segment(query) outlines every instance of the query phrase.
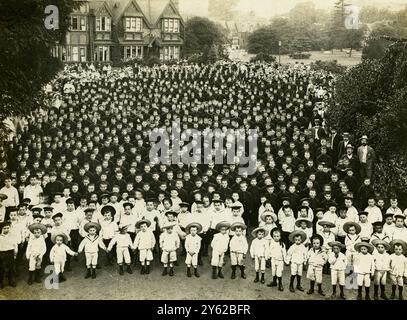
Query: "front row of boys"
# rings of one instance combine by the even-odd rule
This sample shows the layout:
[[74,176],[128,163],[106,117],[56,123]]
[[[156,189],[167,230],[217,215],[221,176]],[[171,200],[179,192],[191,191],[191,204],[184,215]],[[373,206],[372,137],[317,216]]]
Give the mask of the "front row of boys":
[[[265,283],[266,260],[271,260],[272,281],[268,284],[269,288],[278,286],[278,291],[283,291],[282,278],[284,264],[291,264],[290,291],[304,291],[301,285],[301,278],[304,264],[308,264],[307,277],[310,281],[310,287],[307,293],[312,294],[317,283],[317,292],[325,297],[322,287],[322,277],[324,265],[328,262],[331,270],[332,298],[336,297],[338,284],[340,289],[340,298],[345,299],[344,290],[346,273],[349,265],[353,267],[353,279],[357,281],[358,291],[357,299],[362,299],[362,291],[364,286],[366,300],[370,300],[370,283],[374,280],[374,299],[378,300],[380,287],[380,298],[388,300],[385,287],[388,273],[392,284],[391,300],[395,298],[398,288],[398,298],[402,301],[404,279],[407,275],[407,258],[403,255],[407,250],[407,243],[401,240],[394,240],[389,243],[381,239],[375,239],[370,243],[358,240],[360,226],[353,222],[346,222],[343,227],[347,235],[345,245],[337,241],[331,241],[324,247],[324,238],[318,234],[311,236],[309,249],[305,246],[308,236],[303,230],[297,230],[289,234],[289,239],[292,244],[287,251],[279,230],[276,226],[269,231],[265,225],[252,230],[253,239],[249,251],[253,260],[256,274],[254,282]],[[132,274],[130,249],[134,251],[138,249],[141,266],[141,274],[149,274],[156,240],[149,220],[144,219],[137,222],[135,226],[139,230],[133,242],[126,226],[121,226],[119,230],[108,242],[103,241],[102,226],[95,222],[88,222],[82,227],[87,234],[80,243],[77,254],[67,246],[69,237],[56,226],[56,232],[50,234],[53,245],[49,253],[50,262],[54,264],[56,274],[61,282],[66,280],[64,274],[67,255],[76,256],[84,250],[87,270],[85,278],[95,278],[99,247],[110,253],[115,245],[117,260],[120,275],[124,274],[123,263],[125,263],[127,272]],[[225,255],[229,250],[232,272],[231,278],[235,280],[237,266],[240,270],[242,279],[246,279],[244,261],[249,246],[245,234],[246,227],[244,223],[236,222],[232,224],[223,221],[216,224],[216,232],[211,243],[212,251],[212,278],[224,278],[222,271]],[[42,260],[47,251],[46,243],[47,227],[40,223],[34,223],[28,226],[30,233],[26,254],[29,266],[29,276],[28,283],[41,282],[41,270]],[[14,272],[15,268],[15,259],[18,249],[10,233],[10,224],[6,222],[0,226],[0,287],[3,288],[3,278],[7,271],[9,286],[15,286]],[[180,238],[174,230],[175,224],[170,222],[163,226],[164,231],[160,236],[161,261],[164,267],[162,275],[174,275],[173,266],[177,259],[176,253],[180,245]],[[201,246],[201,224],[195,222],[187,225],[185,242],[187,273],[188,278],[192,276],[192,266],[194,276],[199,277],[198,266],[198,256]],[[346,247],[346,255],[342,252]],[[386,251],[392,251],[391,256]],[[297,284],[294,290],[294,280]]]

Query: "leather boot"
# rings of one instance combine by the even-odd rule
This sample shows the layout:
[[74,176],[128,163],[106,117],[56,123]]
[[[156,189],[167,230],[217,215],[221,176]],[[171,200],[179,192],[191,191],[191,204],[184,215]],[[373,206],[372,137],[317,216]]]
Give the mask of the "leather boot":
[[259,272],[256,272],[256,276],[254,280],[254,284],[255,283],[259,282]]
[[195,277],[199,278],[200,276],[200,275],[197,268],[194,268],[194,273]]
[[236,277],[236,266],[231,266],[232,270],[231,279],[235,279]]
[[241,274],[241,278],[246,279],[245,268],[245,266],[240,266]]
[[220,266],[218,269],[218,277],[222,279],[224,278],[224,276],[222,272],[222,268]]

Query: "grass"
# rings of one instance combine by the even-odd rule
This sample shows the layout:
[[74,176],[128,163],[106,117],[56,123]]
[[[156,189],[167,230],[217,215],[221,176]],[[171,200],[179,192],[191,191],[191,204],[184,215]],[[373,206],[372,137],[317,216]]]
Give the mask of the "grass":
[[[352,66],[357,64],[361,62],[361,51],[353,51],[351,58],[346,52],[345,48],[342,53],[338,50],[330,51],[311,51],[312,56],[308,59],[292,59],[287,56],[289,55],[281,55],[281,63],[286,64],[293,64],[297,62],[300,63],[309,64],[318,60],[327,61],[333,60],[337,60],[339,64],[347,66]],[[238,60],[248,62],[253,55],[249,54],[242,50],[243,51],[232,53],[230,57],[234,60]],[[278,56],[275,56],[277,60],[278,62]]]

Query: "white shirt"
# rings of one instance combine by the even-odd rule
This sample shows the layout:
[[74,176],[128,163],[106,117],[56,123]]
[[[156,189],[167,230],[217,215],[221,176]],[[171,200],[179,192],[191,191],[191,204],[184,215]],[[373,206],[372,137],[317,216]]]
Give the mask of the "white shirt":
[[361,158],[361,163],[366,163],[367,161],[367,145],[365,146],[361,146],[362,153]]
[[4,206],[7,207],[18,206],[19,204],[19,195],[17,190],[15,187],[11,186],[8,189],[5,185],[4,187],[0,189],[0,194],[3,194],[7,195],[8,198],[4,200],[3,201]]
[[381,211],[379,207],[375,206],[371,207],[372,206],[368,206],[365,208],[365,212],[368,212],[368,221],[372,224],[376,222],[381,222],[383,219]]
[[39,195],[44,192],[43,191],[42,187],[38,184],[34,185],[34,186],[30,184],[31,185],[28,185],[24,188],[23,197],[31,200],[31,205],[35,206],[39,204],[40,204],[40,200]]

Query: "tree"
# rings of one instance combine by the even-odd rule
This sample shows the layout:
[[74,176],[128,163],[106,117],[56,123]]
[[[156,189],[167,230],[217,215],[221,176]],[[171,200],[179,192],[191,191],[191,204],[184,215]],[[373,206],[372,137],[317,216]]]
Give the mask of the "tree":
[[219,57],[223,58],[227,57],[226,49],[224,51],[224,46],[227,42],[226,37],[221,27],[210,20],[206,18],[195,17],[187,21],[185,28],[185,41],[184,52],[187,56],[195,54],[202,54],[207,55],[209,52],[209,48],[215,45],[217,48]]
[[351,69],[337,80],[335,96],[327,115],[328,124],[336,124],[341,131],[353,132],[356,138],[367,133],[371,145],[375,148],[378,159],[376,170],[376,187],[388,194],[395,192],[403,199],[407,199],[407,138],[407,111],[405,104],[407,97],[407,42],[399,41],[390,46],[384,57],[379,60],[364,60],[358,65]]
[[350,48],[349,55],[350,57],[352,54],[353,49],[359,49],[361,48],[361,44],[364,37],[364,30],[362,29],[357,29],[353,30],[347,30],[344,34],[343,45],[344,43],[345,47]]
[[[26,115],[41,104],[41,87],[54,76],[61,66],[60,62],[52,56],[51,49],[57,41],[63,43],[69,24],[69,15],[74,8],[78,8],[80,3],[73,0],[22,0],[13,2],[7,1],[0,2],[0,69],[2,73],[0,80],[0,136],[4,137],[7,129],[3,121],[9,117]],[[59,28],[55,30],[47,30],[44,23],[45,16],[44,12],[46,5],[55,5],[59,11]]]
[[386,49],[392,43],[384,38],[385,37],[397,37],[397,30],[393,26],[388,23],[383,22],[379,22],[372,25],[372,30],[367,38],[366,43],[363,49],[362,56],[363,59],[380,59],[384,57]]
[[278,44],[279,38],[275,31],[270,27],[261,27],[250,34],[247,41],[247,49],[249,53],[254,54],[264,53],[265,54],[274,54],[278,53]]

